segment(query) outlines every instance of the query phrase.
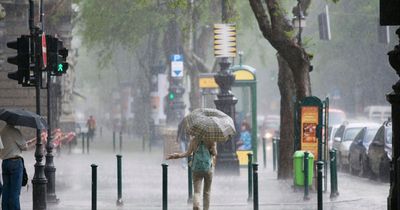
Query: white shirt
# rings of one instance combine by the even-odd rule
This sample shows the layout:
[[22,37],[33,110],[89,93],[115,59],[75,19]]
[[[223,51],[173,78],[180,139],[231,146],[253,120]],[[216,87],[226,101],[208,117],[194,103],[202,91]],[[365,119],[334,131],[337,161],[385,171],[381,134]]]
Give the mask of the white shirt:
[[0,136],[1,134],[1,141],[3,145],[3,149],[0,150],[0,159],[4,159],[3,160],[20,156],[21,157],[22,150],[27,150],[27,144],[22,135],[19,129],[15,128],[14,126],[10,125],[7,124],[1,131]]

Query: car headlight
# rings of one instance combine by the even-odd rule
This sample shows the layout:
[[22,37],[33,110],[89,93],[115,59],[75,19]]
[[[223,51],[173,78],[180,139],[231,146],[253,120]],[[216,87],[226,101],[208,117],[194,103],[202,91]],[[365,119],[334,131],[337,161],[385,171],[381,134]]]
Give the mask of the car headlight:
[[264,136],[264,138],[268,139],[272,138],[273,135],[269,132],[267,132]]

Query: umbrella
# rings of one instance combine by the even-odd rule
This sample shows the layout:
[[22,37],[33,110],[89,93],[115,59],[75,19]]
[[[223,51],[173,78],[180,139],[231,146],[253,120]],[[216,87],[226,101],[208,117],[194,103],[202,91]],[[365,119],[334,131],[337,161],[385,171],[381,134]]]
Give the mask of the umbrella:
[[183,119],[185,125],[185,129],[187,133],[194,136],[207,141],[215,141],[219,142],[227,140],[234,136],[236,132],[235,128],[234,123],[231,117],[220,111],[216,109],[205,108],[201,108],[193,111]]
[[3,120],[9,124],[15,125],[18,126],[25,126],[34,128],[39,129],[43,129],[47,128],[47,124],[43,117],[32,112],[20,109],[0,109],[0,120]]

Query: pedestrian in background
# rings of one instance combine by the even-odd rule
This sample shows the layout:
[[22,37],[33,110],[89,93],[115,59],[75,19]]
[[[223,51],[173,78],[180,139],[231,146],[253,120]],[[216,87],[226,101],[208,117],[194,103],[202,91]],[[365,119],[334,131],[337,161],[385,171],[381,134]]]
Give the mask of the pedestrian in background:
[[238,149],[239,150],[250,150],[252,149],[251,134],[250,132],[251,130],[249,123],[248,123],[245,121],[243,121],[241,125],[240,132],[240,138],[238,142],[237,141]]
[[22,185],[23,167],[22,150],[27,150],[27,143],[24,139],[19,129],[15,128],[13,124],[7,123],[0,133],[2,143],[4,148],[0,150],[0,157],[3,161],[2,162],[3,193],[2,196],[2,210],[20,210],[20,201],[19,199]]
[[89,139],[93,140],[94,138],[96,127],[96,123],[95,119],[91,114],[89,118],[87,121],[86,125],[88,129],[88,134],[87,134]]
[[[193,206],[193,210],[200,210],[200,199],[201,185],[204,179],[203,196],[203,210],[209,210],[211,187],[213,175],[214,167],[215,167],[217,151],[216,146],[216,142],[211,142],[203,141],[202,139],[191,136],[189,147],[187,151],[182,153],[174,153],[167,156],[166,160],[172,159],[176,159],[180,158],[187,157],[193,154],[193,159],[191,165],[193,177],[194,193]],[[209,166],[204,167],[204,163]],[[199,159],[201,161],[195,161]]]

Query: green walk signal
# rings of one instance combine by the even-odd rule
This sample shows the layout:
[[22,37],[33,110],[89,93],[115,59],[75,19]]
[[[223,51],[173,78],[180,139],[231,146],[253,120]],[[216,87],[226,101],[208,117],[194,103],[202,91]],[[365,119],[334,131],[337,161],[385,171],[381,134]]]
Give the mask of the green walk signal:
[[63,65],[62,64],[58,64],[58,70],[57,71],[61,73],[63,72]]
[[172,100],[175,98],[175,94],[171,92],[170,94],[169,92],[169,99]]

